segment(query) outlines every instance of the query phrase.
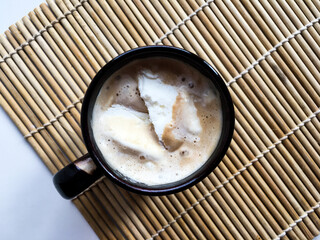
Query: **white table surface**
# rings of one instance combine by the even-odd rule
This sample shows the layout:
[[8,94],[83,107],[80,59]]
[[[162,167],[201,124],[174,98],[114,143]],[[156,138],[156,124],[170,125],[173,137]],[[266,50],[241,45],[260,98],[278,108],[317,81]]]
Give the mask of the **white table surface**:
[[[98,238],[94,232],[75,206],[71,202],[60,197],[53,186],[51,173],[47,169],[35,152],[22,135],[2,108],[0,108],[0,161],[1,165],[0,182],[0,239],[7,240],[16,240],[20,239],[33,240],[71,240],[75,239],[80,240],[94,240]],[[45,0],[0,0],[0,33],[2,34],[12,24],[19,20],[29,12],[41,4]]]
[[[2,108],[0,108],[0,161],[2,168],[0,176],[0,239],[11,240],[25,239],[40,240],[65,240],[94,240],[98,238],[77,209],[71,202],[63,199],[59,196],[54,187],[52,181],[52,176],[30,145],[26,141]],[[45,0],[0,0],[0,33],[3,33],[11,25],[41,4]],[[314,239],[320,240],[320,235]]]

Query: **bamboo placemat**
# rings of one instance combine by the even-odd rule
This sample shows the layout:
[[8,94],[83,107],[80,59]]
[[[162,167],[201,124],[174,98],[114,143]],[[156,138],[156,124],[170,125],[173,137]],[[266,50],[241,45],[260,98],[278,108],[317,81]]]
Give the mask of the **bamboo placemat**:
[[319,121],[320,91],[320,49],[320,1],[202,1],[150,1],[56,0],[48,0],[48,4],[43,4],[14,25],[0,37],[0,69],[1,105],[52,173],[84,154],[86,149],[82,141],[79,124],[82,98],[90,81],[102,66],[120,53],[139,46],[158,44],[172,45],[192,51],[213,65],[219,72],[228,86],[234,101],[236,120],[234,136],[230,147],[222,162],[204,181],[181,193],[160,197],[139,196],[117,187],[105,178],[73,201],[96,233],[102,239],[311,239],[320,233],[320,125]]

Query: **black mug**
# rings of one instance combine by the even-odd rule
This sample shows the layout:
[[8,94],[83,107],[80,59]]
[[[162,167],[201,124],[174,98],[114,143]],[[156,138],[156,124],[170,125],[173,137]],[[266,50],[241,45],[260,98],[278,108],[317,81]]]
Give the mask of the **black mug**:
[[[117,184],[125,189],[136,193],[148,195],[162,195],[174,193],[187,189],[202,180],[213,171],[222,159],[228,148],[232,138],[235,118],[232,100],[229,92],[224,82],[217,72],[205,61],[196,55],[183,49],[169,46],[147,46],[130,50],[118,56],[109,62],[99,71],[90,84],[85,95],[81,112],[81,126],[83,139],[89,153],[57,172],[53,179],[55,187],[62,196],[67,199],[73,198],[80,194],[103,176],[107,177]],[[93,108],[100,90],[103,85],[113,73],[132,61],[150,57],[166,57],[181,61],[192,66],[211,80],[213,84],[219,92],[222,110],[222,130],[220,138],[216,147],[206,162],[196,171],[187,177],[176,182],[154,186],[130,182],[110,167],[104,159],[94,140],[93,133],[90,123],[91,121]]]

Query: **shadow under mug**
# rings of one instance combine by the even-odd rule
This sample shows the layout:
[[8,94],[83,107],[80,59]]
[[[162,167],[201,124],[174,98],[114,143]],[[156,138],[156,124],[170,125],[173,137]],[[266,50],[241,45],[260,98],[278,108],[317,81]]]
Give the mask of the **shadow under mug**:
[[[228,148],[232,138],[235,118],[232,100],[229,92],[224,82],[217,72],[205,61],[196,55],[183,49],[167,46],[146,46],[133,49],[122,54],[110,61],[99,71],[90,84],[85,95],[81,111],[81,128],[83,137],[88,153],[74,162],[62,169],[54,175],[53,180],[55,186],[58,191],[64,198],[69,199],[73,198],[80,194],[104,175],[123,188],[136,193],[148,195],[162,195],[174,193],[187,189],[202,180],[213,171],[222,159]],[[153,186],[132,182],[115,170],[110,167],[104,159],[94,140],[93,133],[90,123],[91,121],[93,108],[100,90],[102,86],[114,72],[132,61],[150,57],[164,57],[176,59],[192,66],[211,80],[213,84],[219,92],[222,110],[222,132],[216,148],[206,162],[195,172],[182,180],[171,183]]]

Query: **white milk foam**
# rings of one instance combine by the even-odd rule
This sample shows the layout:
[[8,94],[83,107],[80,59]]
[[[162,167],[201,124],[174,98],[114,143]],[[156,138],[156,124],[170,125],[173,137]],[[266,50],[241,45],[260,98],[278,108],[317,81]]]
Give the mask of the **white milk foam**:
[[212,83],[204,76],[191,66],[170,58],[149,58],[135,61],[122,68],[112,75],[108,81],[104,84],[97,98],[92,117],[92,127],[95,140],[107,164],[133,182],[143,183],[150,186],[164,184],[178,181],[188,176],[200,168],[206,161],[214,150],[219,140],[221,134],[222,118],[220,98]]

